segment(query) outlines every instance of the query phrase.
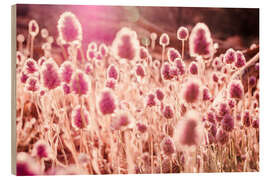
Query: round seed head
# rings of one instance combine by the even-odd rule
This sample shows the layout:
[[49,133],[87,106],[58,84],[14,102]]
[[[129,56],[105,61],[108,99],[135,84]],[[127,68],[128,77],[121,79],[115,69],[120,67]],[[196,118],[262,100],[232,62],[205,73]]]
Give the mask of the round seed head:
[[66,84],[70,83],[74,70],[74,68],[71,62],[69,61],[65,61],[65,62],[61,64],[60,68],[60,72],[61,80],[66,83],[68,83]]
[[78,105],[78,106],[75,107],[72,112],[72,126],[77,130],[87,128],[89,125],[90,120],[89,117],[90,117],[88,112],[85,107],[82,107]]
[[157,38],[157,34],[153,32],[150,34],[150,38],[154,40],[158,39]]
[[140,49],[140,58],[143,60],[147,58],[149,54],[148,50],[144,47],[141,46]]
[[48,31],[46,28],[42,28],[41,31],[41,37],[45,39],[49,36],[49,32]]
[[116,66],[112,64],[108,67],[107,72],[107,78],[112,78],[116,80],[118,80],[119,77],[119,73],[117,72],[119,72]]
[[200,88],[201,84],[196,80],[188,80],[190,81],[186,82],[183,88],[182,95],[183,99],[188,103],[193,103],[197,102],[200,96],[201,92]]
[[35,60],[31,58],[27,59],[24,65],[23,70],[26,74],[31,75],[38,72],[38,66]]
[[41,77],[42,85],[49,90],[54,89],[59,86],[61,82],[60,77],[58,71],[58,67],[56,63],[52,59],[48,61],[44,63],[43,63],[41,71]]
[[52,158],[52,153],[51,148],[45,141],[41,140],[37,141],[34,145],[32,154],[34,157],[38,157],[39,159],[43,159],[47,160],[51,158]]
[[236,60],[236,55],[235,51],[231,48],[227,50],[224,56],[224,62],[227,64],[231,64],[235,62]]
[[163,108],[163,112],[162,112],[164,117],[167,119],[169,119],[173,118],[174,114],[172,107],[168,105],[167,105]]
[[169,38],[168,34],[164,33],[160,36],[160,41],[159,42],[161,46],[168,46],[169,44],[170,39]]
[[171,66],[169,63],[165,62],[162,66],[161,69],[161,73],[163,81],[164,80],[171,80],[173,77],[170,72]]
[[136,70],[135,71],[137,76],[141,78],[145,77],[145,70],[143,66],[144,65],[139,64],[137,65],[136,66]]
[[39,27],[36,21],[35,20],[31,20],[28,25],[28,31],[30,35],[34,37],[38,34],[39,30]]
[[108,47],[103,43],[101,44],[100,44],[99,48],[99,52],[102,57],[106,57],[108,54]]
[[236,51],[236,60],[234,66],[235,64],[235,67],[239,68],[243,67],[246,63],[246,61],[245,57],[241,51]]
[[167,52],[167,56],[170,62],[175,62],[173,61],[177,58],[181,58],[181,56],[179,52],[174,48],[169,48]]
[[23,34],[18,34],[17,37],[17,41],[21,43],[24,42],[25,38]]
[[188,29],[185,27],[182,26],[178,28],[177,33],[177,38],[180,40],[187,40],[189,35]]
[[104,115],[108,115],[114,113],[114,112],[116,108],[116,101],[114,96],[112,92],[108,90],[104,90],[101,95],[98,101],[98,108],[100,113]]
[[155,106],[156,105],[155,96],[154,94],[149,94],[146,99],[146,105],[150,107]]
[[197,75],[198,73],[198,67],[197,63],[193,62],[189,65],[189,72],[194,75]]

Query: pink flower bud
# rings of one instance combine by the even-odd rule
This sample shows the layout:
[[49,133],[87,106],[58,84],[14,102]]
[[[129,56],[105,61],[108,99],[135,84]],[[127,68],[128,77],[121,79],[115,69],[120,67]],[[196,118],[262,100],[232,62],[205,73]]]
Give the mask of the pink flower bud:
[[28,78],[26,82],[26,86],[25,87],[26,91],[30,91],[33,92],[38,91],[40,87],[39,86],[39,82],[37,78],[32,76]]
[[161,73],[163,80],[170,80],[174,77],[172,75],[171,77],[170,70],[171,68],[169,63],[165,62],[162,66],[161,71]]
[[145,75],[145,71],[144,67],[140,64],[136,65],[136,70],[135,71],[137,76],[140,76],[138,77],[143,78]]
[[54,89],[60,85],[61,81],[60,82],[60,77],[58,73],[58,67],[56,63],[52,60],[46,61],[48,62],[43,63],[41,71],[41,78],[43,86],[49,90]]
[[71,93],[71,89],[69,85],[64,83],[62,86],[63,92],[66,94],[70,94]]
[[71,80],[73,72],[74,72],[74,68],[71,62],[69,61],[65,61],[65,62],[61,64],[60,69],[60,74],[62,81],[68,84]]
[[252,87],[256,86],[256,77],[255,76],[251,76],[250,78],[249,76],[249,86]]
[[29,77],[28,75],[27,75],[23,72],[21,72],[20,80],[22,83],[26,83],[26,82]]
[[236,51],[236,60],[234,66],[235,64],[235,67],[239,68],[243,67],[246,63],[246,61],[245,57],[241,51]]
[[230,83],[229,88],[229,93],[231,98],[237,99],[241,99],[244,93],[244,89],[241,81],[239,80],[234,80]]
[[156,92],[156,96],[159,101],[162,101],[164,98],[164,94],[162,90],[161,89],[157,89]]
[[197,75],[198,73],[198,67],[197,63],[193,62],[189,65],[189,72],[194,75]]
[[116,102],[115,98],[112,93],[112,92],[108,90],[104,90],[106,91],[103,91],[100,97],[98,102],[98,106],[100,113],[103,113],[101,114],[106,115],[114,113],[114,112],[116,108]]
[[72,126],[77,130],[87,128],[89,125],[90,119],[89,119],[90,117],[88,112],[85,107],[82,107],[78,105],[78,106],[75,107],[72,112]]
[[114,90],[116,85],[116,80],[114,78],[110,78],[106,80],[106,87],[107,87]]
[[204,88],[203,91],[203,101],[207,101],[211,99],[210,92],[209,94],[209,89],[208,88]]
[[30,75],[35,73],[38,72],[38,66],[35,60],[30,58],[28,59],[27,59],[24,65],[23,70],[26,74]]
[[86,95],[88,92],[90,84],[91,84],[90,81],[86,75],[82,71],[78,70],[77,71],[73,76],[71,82],[71,86],[72,90],[75,94],[82,95]]
[[137,123],[136,126],[137,124],[137,128],[140,133],[142,133],[146,132],[147,128],[147,126],[145,124],[141,123]]
[[209,58],[213,55],[214,51],[213,42],[209,28],[203,23],[197,23],[193,29],[192,29],[189,40],[189,47],[190,55],[194,57],[197,56],[201,56],[204,58]]
[[29,25],[28,29],[29,27],[28,31],[31,36],[35,37],[39,32],[39,27],[36,21],[35,20],[31,20],[29,23]]
[[170,39],[169,38],[168,34],[164,33],[160,36],[160,41],[159,42],[161,46],[168,46],[169,44]]
[[117,72],[119,72],[116,66],[112,64],[108,67],[107,72],[107,78],[112,78],[116,80],[118,80],[119,77],[119,73]]
[[234,121],[233,117],[229,114],[226,114],[223,119],[222,122],[222,126],[223,130],[230,132],[234,129]]
[[156,105],[155,96],[154,94],[149,94],[147,97],[146,105],[150,107],[155,106]]
[[185,64],[180,58],[176,58],[175,61],[175,65],[178,69],[180,75],[184,75],[186,70],[185,69]]
[[59,18],[57,27],[59,35],[60,40],[65,44],[70,44],[75,42],[76,41],[82,41],[82,28],[80,23],[76,16],[73,13],[69,12],[63,12],[65,13],[61,14],[60,18]]
[[140,58],[143,60],[147,58],[149,53],[147,49],[144,47],[140,47]]
[[235,62],[236,60],[236,55],[235,51],[231,48],[227,50],[224,56],[224,62],[227,64],[231,64]]
[[164,154],[168,156],[173,155],[171,154],[175,153],[176,149],[173,141],[171,137],[167,136],[165,137],[164,137],[161,143],[161,148]]
[[177,38],[180,40],[187,40],[189,35],[188,29],[185,27],[182,26],[178,28],[177,33]]
[[172,107],[168,105],[167,104],[164,108],[162,114],[163,112],[163,116],[167,119],[169,119],[173,118],[174,114]]
[[170,62],[175,62],[173,61],[177,58],[181,58],[181,56],[179,52],[174,48],[169,48],[167,52],[167,56]]
[[34,145],[32,154],[34,157],[38,157],[38,158],[47,160],[52,157],[51,150],[50,146],[44,141],[42,140],[37,141]]
[[139,58],[139,53],[140,49],[139,40],[138,40],[136,32],[126,27],[124,27],[119,31],[117,32],[116,37],[112,43],[112,53],[116,59],[120,60],[121,59],[125,59],[129,61],[135,60]]
[[201,86],[199,82],[191,80],[190,80],[184,85],[183,90],[182,96],[184,100],[188,103],[194,103],[198,101],[200,94],[200,86]]

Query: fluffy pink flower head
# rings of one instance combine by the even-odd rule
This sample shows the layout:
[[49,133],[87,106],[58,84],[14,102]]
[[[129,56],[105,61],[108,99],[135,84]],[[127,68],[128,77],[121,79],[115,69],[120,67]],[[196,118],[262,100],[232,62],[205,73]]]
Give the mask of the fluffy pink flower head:
[[82,28],[80,23],[76,16],[73,13],[69,12],[64,12],[60,17],[58,21],[57,27],[59,35],[59,39],[60,38],[62,43],[67,44],[71,44],[77,41],[81,42],[82,40]]
[[197,102],[200,96],[201,92],[201,83],[200,85],[199,81],[191,79],[192,80],[187,81],[184,86],[183,88],[182,95],[183,99],[187,102],[185,103],[193,103]]
[[190,62],[189,68],[189,72],[193,75],[197,75],[198,73],[198,66],[196,62],[195,64],[194,60],[191,64]]
[[255,76],[251,76],[250,78],[249,76],[249,86],[252,87],[256,86],[256,77]]
[[153,94],[149,94],[146,99],[146,105],[150,107],[157,105],[156,104],[155,95]]
[[90,61],[91,61],[96,58],[97,54],[97,52],[92,50],[88,48],[87,51],[86,55],[89,62]]
[[117,32],[116,37],[112,43],[112,53],[115,58],[119,60],[121,59],[125,59],[129,61],[139,59],[139,55],[140,47],[136,32],[126,27],[124,27],[119,31]]
[[69,85],[65,83],[63,83],[62,86],[63,92],[66,94],[70,94],[71,93],[71,89]]
[[20,80],[22,83],[26,83],[26,82],[29,77],[29,76],[22,71],[20,76]]
[[169,41],[170,41],[168,34],[164,33],[162,35],[161,33],[159,44],[160,42],[160,45],[164,47],[169,45]]
[[78,105],[78,106],[75,107],[72,112],[71,118],[72,122],[72,126],[77,130],[87,128],[89,125],[90,119],[89,119],[90,117],[88,112],[85,107],[82,107]]
[[116,85],[116,80],[114,78],[110,78],[106,80],[106,87],[107,87],[114,90]]
[[181,58],[181,56],[179,52],[174,48],[169,48],[167,52],[167,56],[170,62],[175,62],[173,61],[177,58]]
[[205,87],[202,92],[203,94],[203,101],[207,101],[211,99],[210,92],[209,94],[209,89],[206,87]]
[[203,139],[203,127],[200,120],[201,119],[199,113],[198,113],[195,111],[190,111],[188,112],[187,112],[184,118],[185,119],[180,120],[177,125],[174,134],[174,139],[178,147],[185,146],[189,147],[190,146],[197,146],[201,144]]
[[234,120],[233,118],[230,114],[226,114],[223,119],[221,123],[223,130],[230,132],[234,129]]
[[258,129],[259,127],[259,119],[255,119],[257,120],[253,120],[252,125],[253,128]]
[[110,78],[114,78],[112,79],[118,80],[119,76],[119,71],[117,67],[113,64],[112,64],[108,67],[107,72],[107,79]]
[[41,175],[41,169],[39,163],[36,162],[34,158],[33,158],[28,154],[24,152],[19,152],[21,153],[17,153],[16,170],[16,175],[19,176],[30,176]]
[[175,65],[178,69],[180,75],[184,75],[186,70],[185,64],[181,58],[176,58],[174,62],[175,62]]
[[161,73],[163,81],[164,80],[171,80],[173,77],[170,72],[171,66],[168,62],[166,62],[162,65],[161,69]]
[[41,140],[37,141],[34,145],[33,149],[32,154],[34,157],[38,157],[39,159],[43,159],[47,160],[51,158],[52,156],[51,148],[50,147],[45,141]]
[[145,124],[141,123],[137,123],[136,126],[137,124],[137,128],[140,133],[142,133],[146,132],[147,128],[147,126]]
[[164,108],[162,113],[163,115],[166,119],[170,119],[173,118],[174,114],[173,109],[170,105],[166,105]]
[[76,94],[81,95],[86,95],[88,92],[90,88],[90,84],[91,84],[89,79],[88,78],[85,74],[85,73],[79,70],[77,70],[73,75],[72,77],[71,84],[72,91]]
[[223,117],[223,116],[229,112],[229,109],[227,103],[223,102],[222,101],[219,105],[219,107],[218,111],[219,115]]
[[134,120],[132,116],[128,113],[125,111],[121,111],[119,112],[112,118],[112,122],[111,127],[115,130],[124,130],[130,128],[132,128],[134,124]]
[[97,104],[100,113],[104,115],[108,115],[114,113],[116,108],[116,100],[113,94],[110,90],[104,90],[99,98],[98,102],[98,106]]
[[203,23],[197,23],[193,29],[192,28],[191,34],[189,40],[189,47],[190,55],[194,57],[196,56],[200,56],[204,58],[209,58],[213,55],[214,51],[213,42],[209,28]]
[[244,93],[244,89],[241,81],[239,80],[234,80],[230,83],[229,88],[229,92],[230,98],[239,99],[241,99],[243,97]]
[[39,32],[39,27],[36,21],[35,20],[31,20],[28,25],[28,31],[31,36],[35,37]]
[[39,82],[37,78],[32,76],[31,76],[27,79],[25,88],[27,92],[28,91],[35,92],[39,90],[40,86],[39,88]]
[[99,48],[99,52],[102,57],[106,57],[108,54],[108,47],[103,43],[101,44],[100,44]]
[[156,96],[159,101],[163,101],[164,97],[164,94],[162,90],[161,89],[157,89],[156,92]]
[[235,62],[236,60],[236,55],[235,51],[231,48],[227,50],[224,56],[224,62],[227,64],[231,64]]
[[169,136],[165,136],[167,137],[164,137],[161,143],[161,147],[162,151],[165,155],[169,156],[176,152],[176,148],[172,138]]
[[221,128],[219,128],[216,136],[218,142],[222,145],[224,145],[229,139],[228,133]]
[[55,89],[55,88],[59,86],[61,82],[59,73],[58,72],[58,67],[54,60],[50,59],[50,60],[44,63],[43,63],[41,71],[41,78],[43,86],[49,90]]
[[85,72],[88,76],[89,75],[93,73],[93,65],[92,64],[88,62],[88,63],[85,64]]
[[149,54],[148,50],[144,47],[141,46],[140,49],[140,58],[143,60],[147,58]]
[[241,51],[236,51],[236,60],[234,66],[235,64],[235,67],[239,68],[243,67],[246,63],[246,61],[245,57]]
[[68,83],[66,84],[70,83],[74,70],[74,68],[71,62],[69,61],[65,61],[65,62],[61,64],[60,68],[60,72],[61,80],[66,83]]
[[244,113],[243,118],[243,123],[245,127],[249,127],[251,123],[251,118],[249,113],[250,112],[246,110]]
[[208,121],[211,123],[215,124],[215,113],[211,111],[207,112],[207,116],[206,114],[207,118],[207,122]]
[[137,65],[136,66],[135,72],[137,76],[137,77],[144,78],[146,74],[145,75],[145,70],[143,66],[144,65],[139,64]]
[[212,73],[212,78],[213,82],[218,83],[219,81],[219,77],[217,73],[215,72]]
[[30,58],[26,60],[24,65],[23,70],[26,74],[30,75],[31,74],[37,73],[38,71],[38,66],[35,60]]
[[182,26],[178,28],[177,33],[177,38],[180,40],[187,40],[189,35],[188,29],[185,27]]

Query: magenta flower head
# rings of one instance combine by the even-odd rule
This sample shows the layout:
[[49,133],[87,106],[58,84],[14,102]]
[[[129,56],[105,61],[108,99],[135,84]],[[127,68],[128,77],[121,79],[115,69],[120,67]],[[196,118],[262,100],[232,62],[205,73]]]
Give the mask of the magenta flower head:
[[251,76],[250,78],[249,76],[249,86],[252,87],[256,86],[256,77],[255,76]]
[[243,123],[245,127],[249,127],[251,124],[251,118],[249,113],[250,112],[246,110],[244,113],[243,118]]
[[23,84],[26,83],[26,82],[29,77],[29,76],[22,71],[20,76],[20,80]]
[[59,35],[60,40],[65,44],[71,44],[77,41],[81,42],[82,40],[82,28],[80,23],[76,16],[73,13],[69,12],[64,12],[60,17],[58,21],[57,27]]
[[234,108],[236,103],[234,99],[229,99],[228,101],[228,105],[230,108]]
[[164,97],[164,94],[162,90],[161,89],[157,89],[156,92],[156,96],[159,101],[163,101]]
[[51,59],[44,63],[43,63],[41,71],[41,79],[43,86],[49,90],[55,89],[55,88],[59,86],[61,82],[59,73],[58,72],[58,67],[54,60]]
[[245,57],[241,51],[236,51],[236,60],[234,66],[235,64],[235,67],[239,68],[243,67],[246,63],[246,61]]
[[150,107],[157,105],[156,104],[155,95],[153,94],[149,94],[146,99],[146,105]]
[[217,73],[215,72],[212,73],[212,78],[213,82],[218,83],[219,81],[219,77]]
[[36,21],[35,20],[31,20],[28,25],[28,31],[31,36],[34,37],[39,33],[39,27]]
[[34,145],[32,153],[33,156],[38,158],[41,159],[47,160],[51,158],[52,158],[52,153],[51,148],[45,141],[41,140],[37,141]]
[[169,41],[170,41],[168,34],[164,33],[160,36],[160,42],[159,40],[160,45],[164,47],[169,45]]
[[24,152],[21,152],[17,154],[16,169],[16,175],[19,176],[30,176],[41,175],[41,168],[38,162],[36,162],[34,158],[31,157],[31,156]]
[[139,132],[142,133],[146,132],[147,128],[147,126],[145,124],[141,123],[137,123],[136,125]]
[[106,57],[108,54],[108,48],[103,42],[101,45],[100,43],[99,49],[100,50],[98,50],[100,54],[102,57]]
[[26,60],[24,65],[23,70],[27,75],[32,75],[38,73],[38,66],[35,60],[30,58]]
[[259,127],[259,119],[255,119],[257,120],[253,120],[252,125],[253,128],[258,129]]
[[184,75],[186,70],[185,64],[181,58],[176,58],[174,62],[175,62],[175,65],[178,69],[178,71],[180,75]]
[[203,23],[197,23],[193,29],[192,28],[191,34],[189,40],[189,47],[190,55],[194,57],[199,56],[203,57],[204,58],[209,58],[213,55],[214,51],[213,42],[209,28]]
[[105,89],[101,94],[101,96],[99,97],[97,106],[99,110],[100,113],[104,115],[108,115],[114,113],[117,105],[116,104],[116,99],[113,94],[109,89]]
[[163,113],[162,111],[163,116],[167,119],[169,119],[173,118],[174,114],[172,107],[170,105],[166,105],[163,109]]
[[85,72],[88,76],[89,75],[93,73],[93,65],[91,63],[87,62],[85,65]]
[[227,142],[229,138],[228,133],[221,128],[219,128],[216,136],[218,142],[222,145],[223,145]]
[[215,113],[211,111],[210,111],[208,112],[207,113],[207,120],[211,123],[215,124]]
[[161,73],[163,81],[164,80],[171,80],[173,77],[170,72],[171,66],[168,62],[166,62],[162,65],[161,69]]
[[70,94],[71,93],[71,89],[69,85],[65,83],[64,84],[63,82],[62,87],[64,94]]
[[180,120],[177,125],[175,129],[174,135],[174,139],[176,143],[177,147],[185,146],[189,147],[190,146],[196,146],[200,145],[203,141],[203,127],[200,120],[201,120],[199,113],[198,113],[195,111],[190,111],[188,112],[187,112],[184,118],[185,119]]
[[145,70],[142,64],[140,64],[136,65],[136,67],[135,72],[137,77],[144,78],[146,74],[145,75]]
[[169,136],[165,136],[167,137],[164,137],[161,143],[161,148],[164,154],[168,156],[169,156],[176,152],[176,148],[172,138]]
[[234,128],[234,121],[233,117],[229,114],[226,114],[223,119],[221,123],[223,130],[228,131],[226,132],[231,132]]
[[25,89],[27,91],[34,92],[38,91],[40,87],[39,86],[39,82],[37,78],[33,76],[31,76],[27,79]]
[[87,128],[89,127],[90,119],[89,119],[90,117],[88,112],[84,106],[82,107],[78,105],[79,106],[77,106],[73,109],[71,117],[72,123],[72,125],[75,129],[76,130]]
[[125,59],[129,61],[139,59],[139,55],[140,47],[136,32],[126,27],[124,27],[124,28],[117,32],[116,37],[112,43],[112,48],[111,46],[113,56],[117,59],[119,60],[121,59]]
[[170,62],[175,62],[173,61],[177,58],[181,58],[181,56],[179,52],[174,48],[169,48],[167,52],[167,55]]
[[89,62],[90,61],[91,61],[96,58],[97,54],[97,52],[92,50],[88,48],[87,51],[86,55]]
[[193,62],[191,64],[190,62],[189,68],[189,72],[193,75],[197,75],[198,73],[198,67],[197,63]]
[[113,130],[123,130],[127,129],[132,128],[134,124],[134,120],[132,116],[128,113],[124,111],[122,111],[118,112],[113,118],[112,116],[112,122],[111,126]]
[[219,105],[219,107],[218,111],[219,115],[223,117],[223,116],[229,112],[228,106],[227,103],[223,102],[222,101]]
[[61,80],[66,83],[68,83],[66,84],[70,83],[74,70],[73,64],[69,61],[65,61],[65,62],[61,64],[60,68],[60,72]]
[[140,49],[140,59],[142,59],[143,60],[147,58],[149,54],[148,50],[144,47],[141,46]]
[[241,81],[239,80],[234,80],[230,83],[229,88],[229,92],[230,98],[239,99],[241,99],[243,97],[244,93],[244,89]]
[[210,96],[209,89],[206,87],[205,87],[202,92],[203,94],[203,101],[207,101],[211,99],[211,94]]
[[184,41],[182,40],[187,40],[189,35],[188,29],[185,27],[182,26],[178,28],[177,33],[177,37],[178,39]]
[[224,62],[227,64],[231,64],[235,62],[236,60],[236,55],[235,51],[231,48],[227,50],[224,56]]
[[79,70],[77,70],[73,75],[71,82],[71,86],[72,90],[75,94],[82,95],[86,95],[88,92],[90,88],[91,83],[87,76],[86,77],[85,73]]
[[119,76],[119,71],[117,67],[113,64],[112,64],[108,67],[107,72],[107,79],[112,78],[116,80],[118,80]]
[[117,82],[116,81],[114,78],[110,78],[106,80],[106,87],[110,88],[110,89],[114,90]]
[[187,102],[185,103],[196,103],[198,100],[200,96],[201,92],[201,85],[199,81],[191,79],[192,80],[187,81],[184,86],[183,88],[182,95],[183,99]]

